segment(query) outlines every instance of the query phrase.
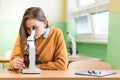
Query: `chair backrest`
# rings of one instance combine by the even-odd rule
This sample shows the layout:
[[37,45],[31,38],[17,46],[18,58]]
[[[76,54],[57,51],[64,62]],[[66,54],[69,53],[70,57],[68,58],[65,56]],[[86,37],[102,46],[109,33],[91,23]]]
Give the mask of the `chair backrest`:
[[79,60],[77,61],[72,62],[68,65],[68,69],[71,70],[94,70],[92,69],[97,70],[111,70],[112,68],[110,64],[100,61],[94,60]]

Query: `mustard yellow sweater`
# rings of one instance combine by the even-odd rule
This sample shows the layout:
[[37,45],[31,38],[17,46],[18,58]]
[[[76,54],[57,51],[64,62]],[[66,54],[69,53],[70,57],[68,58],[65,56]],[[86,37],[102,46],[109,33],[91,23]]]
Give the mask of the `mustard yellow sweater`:
[[[65,44],[63,35],[60,29],[59,29],[52,27],[51,26],[49,36],[46,38],[45,39],[42,35],[41,37],[37,39],[35,44],[37,48],[37,52],[39,55],[39,59],[41,62],[42,63],[36,66],[40,68],[40,69],[49,70],[63,70],[67,69],[68,61],[68,56]],[[18,37],[14,46],[14,47],[11,57],[8,67],[8,70],[14,70],[13,64],[13,60],[15,57],[20,58],[24,59],[23,58],[23,54],[20,47],[20,36],[18,36]]]

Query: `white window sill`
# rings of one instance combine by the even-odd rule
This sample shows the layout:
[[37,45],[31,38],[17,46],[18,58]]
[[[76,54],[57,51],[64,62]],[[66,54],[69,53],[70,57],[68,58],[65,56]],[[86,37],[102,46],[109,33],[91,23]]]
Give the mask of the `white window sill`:
[[85,43],[92,43],[103,44],[107,44],[107,40],[94,40],[82,39],[83,40],[76,39],[76,42]]
[[88,37],[83,36],[85,37],[81,36],[83,37],[78,37],[74,40],[76,40],[76,42],[85,43],[92,43],[103,44],[107,44],[108,41],[107,38],[103,37],[99,37],[101,36],[97,37],[93,36],[95,37],[91,36],[93,37],[89,36],[90,37],[86,36]]

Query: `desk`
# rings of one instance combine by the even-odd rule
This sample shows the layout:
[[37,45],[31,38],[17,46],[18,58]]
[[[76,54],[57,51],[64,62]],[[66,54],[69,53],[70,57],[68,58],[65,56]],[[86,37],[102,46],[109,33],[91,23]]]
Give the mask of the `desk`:
[[111,71],[115,71],[118,73],[113,75],[103,77],[99,77],[87,76],[80,75],[76,75],[73,73],[77,71],[71,70],[65,70],[61,71],[57,70],[43,70],[42,69],[41,74],[23,74],[11,71],[3,70],[1,70],[0,73],[0,80],[120,80],[120,70],[113,70]]

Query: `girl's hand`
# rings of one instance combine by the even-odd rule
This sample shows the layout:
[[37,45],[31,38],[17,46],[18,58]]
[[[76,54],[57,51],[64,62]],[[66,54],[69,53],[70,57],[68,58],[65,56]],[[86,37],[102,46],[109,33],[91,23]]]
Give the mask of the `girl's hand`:
[[15,58],[13,62],[13,65],[15,69],[22,69],[24,66],[23,59],[19,58]]

